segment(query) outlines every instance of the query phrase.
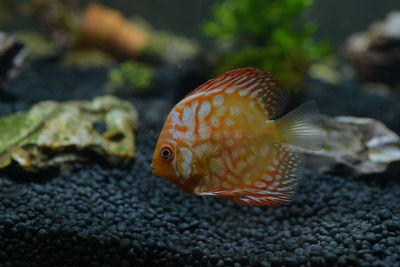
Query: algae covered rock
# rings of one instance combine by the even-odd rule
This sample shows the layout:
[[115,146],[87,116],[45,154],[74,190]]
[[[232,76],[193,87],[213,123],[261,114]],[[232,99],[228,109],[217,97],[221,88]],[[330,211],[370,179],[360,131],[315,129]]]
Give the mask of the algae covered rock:
[[73,101],[62,103],[51,101],[41,102],[32,107],[29,111],[16,113],[0,118],[0,168],[12,167],[18,165],[25,170],[34,172],[54,167],[59,167],[66,163],[78,161],[100,161],[115,165],[124,165],[130,162],[135,156],[134,131],[138,123],[138,113],[130,102],[123,101],[111,96],[102,96],[89,101]]
[[366,176],[379,174],[379,176],[394,176],[400,174],[400,140],[399,136],[389,129],[380,121],[370,118],[365,118],[345,116],[334,117],[322,116],[325,133],[322,149],[317,152],[306,152],[307,161],[308,167],[320,172],[327,172],[335,174],[341,174]]

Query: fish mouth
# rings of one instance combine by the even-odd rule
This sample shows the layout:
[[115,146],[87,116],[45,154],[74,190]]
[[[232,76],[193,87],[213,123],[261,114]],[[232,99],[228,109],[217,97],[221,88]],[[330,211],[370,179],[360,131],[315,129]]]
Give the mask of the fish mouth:
[[153,165],[153,161],[150,165],[151,169],[151,171],[153,174],[157,174],[156,173],[157,168]]

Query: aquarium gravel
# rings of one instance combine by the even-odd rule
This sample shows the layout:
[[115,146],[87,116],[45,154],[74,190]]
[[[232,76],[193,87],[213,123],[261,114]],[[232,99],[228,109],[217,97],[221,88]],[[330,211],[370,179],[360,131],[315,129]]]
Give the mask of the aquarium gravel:
[[[150,162],[162,118],[151,120],[147,114],[154,106],[137,99],[135,103],[141,113],[141,120],[136,142],[138,154],[136,160],[126,169],[115,169],[97,165],[85,166],[75,165],[72,169],[51,177],[20,177],[0,176],[0,266],[236,266],[333,266],[394,266],[400,264],[400,183],[398,179],[383,179],[379,177],[364,179],[357,177],[335,177],[306,171],[294,200],[287,205],[268,207],[248,207],[239,205],[227,200],[194,196],[184,193],[169,182],[151,175]],[[31,106],[28,94],[20,93],[19,100],[0,104],[0,116]],[[30,83],[30,90],[23,81],[15,84],[16,92],[31,90],[35,83]],[[61,83],[57,85],[67,93],[71,85],[65,87]],[[94,87],[92,94],[102,92]],[[71,95],[75,97],[80,94],[74,91]],[[90,88],[90,82],[84,84]],[[61,97],[61,92],[55,94]]]

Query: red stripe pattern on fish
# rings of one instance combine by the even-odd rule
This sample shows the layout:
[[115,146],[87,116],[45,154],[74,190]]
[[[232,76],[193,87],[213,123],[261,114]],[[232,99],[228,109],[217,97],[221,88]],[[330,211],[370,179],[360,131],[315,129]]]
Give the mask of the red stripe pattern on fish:
[[279,119],[274,120],[286,106],[287,94],[270,73],[252,68],[243,68],[228,72],[205,83],[190,93],[173,108],[167,118],[158,140],[152,160],[153,173],[171,181],[184,191],[197,195],[227,198],[246,205],[273,205],[289,201],[293,195],[298,184],[304,162],[301,154],[296,151],[296,147],[318,150],[320,146],[322,137],[317,108],[314,102],[308,102]]

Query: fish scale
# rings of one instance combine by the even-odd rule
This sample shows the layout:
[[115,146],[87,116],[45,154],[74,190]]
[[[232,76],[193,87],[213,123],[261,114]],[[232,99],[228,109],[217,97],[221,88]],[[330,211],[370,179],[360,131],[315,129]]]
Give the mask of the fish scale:
[[[321,139],[321,132],[319,123],[315,116],[318,112],[314,104],[309,102],[277,120],[273,120],[284,109],[287,99],[287,92],[280,88],[280,83],[268,72],[251,68],[245,68],[232,71],[208,81],[190,93],[173,108],[167,118],[157,143],[152,162],[153,173],[170,180],[185,191],[197,195],[222,197],[247,205],[272,205],[287,202],[293,195],[300,177],[303,159],[295,147],[317,149]],[[167,159],[162,155],[167,148]]]

